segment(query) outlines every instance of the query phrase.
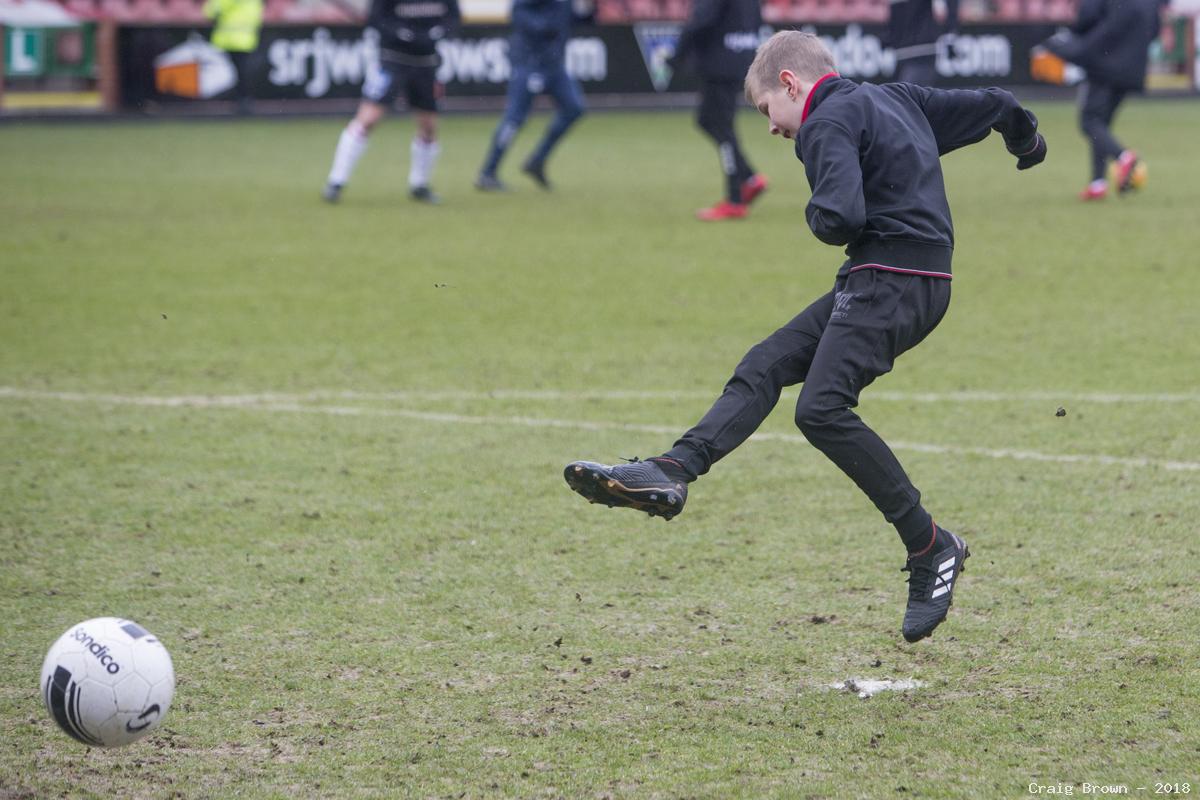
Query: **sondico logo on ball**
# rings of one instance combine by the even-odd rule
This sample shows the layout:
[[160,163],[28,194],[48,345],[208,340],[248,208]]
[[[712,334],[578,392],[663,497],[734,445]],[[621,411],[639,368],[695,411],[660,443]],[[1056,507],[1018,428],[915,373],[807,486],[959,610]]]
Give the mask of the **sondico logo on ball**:
[[120,667],[108,652],[108,647],[99,643],[81,627],[74,630],[72,635],[76,641],[85,644],[86,649],[96,658],[109,674],[115,675],[120,671]]

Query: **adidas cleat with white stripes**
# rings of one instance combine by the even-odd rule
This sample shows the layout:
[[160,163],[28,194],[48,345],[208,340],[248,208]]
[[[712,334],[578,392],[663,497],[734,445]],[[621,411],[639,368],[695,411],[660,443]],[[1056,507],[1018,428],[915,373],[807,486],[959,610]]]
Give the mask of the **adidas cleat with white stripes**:
[[926,552],[910,557],[902,570],[910,572],[909,582],[909,596],[903,622],[903,636],[909,642],[916,642],[931,635],[936,627],[945,619],[952,602],[953,592],[958,578],[964,569],[964,562],[970,555],[966,542],[958,536],[937,526],[934,540]]
[[614,507],[627,507],[669,520],[682,511],[687,495],[686,483],[673,480],[652,460],[642,461],[636,460],[627,464],[610,466],[584,461],[573,462],[564,469],[564,476],[570,488],[591,502]]

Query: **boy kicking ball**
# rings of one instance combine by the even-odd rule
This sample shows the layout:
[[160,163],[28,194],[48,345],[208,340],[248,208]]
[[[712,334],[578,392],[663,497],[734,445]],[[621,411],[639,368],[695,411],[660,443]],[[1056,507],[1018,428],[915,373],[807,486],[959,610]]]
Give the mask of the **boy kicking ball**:
[[684,509],[688,485],[747,439],[771,412],[785,386],[802,383],[794,420],[805,436],[859,486],[897,531],[908,552],[909,596],[901,630],[910,643],[929,636],[945,618],[969,549],[964,539],[936,525],[891,449],[854,412],[861,390],[892,368],[896,358],[922,341],[938,324],[949,307],[953,230],[938,157],[999,132],[1021,171],[1042,162],[1047,152],[1035,118],[1005,90],[936,90],[912,84],[860,85],[836,75],[832,55],[816,35],[783,30],[761,45],[745,79],[746,98],[769,119],[770,134],[793,140],[813,193],[805,212],[808,225],[820,241],[847,248],[832,289],[747,353],[709,412],[662,456],[613,466],[584,461],[573,462],[564,469],[568,486],[592,502],[632,508],[670,520]]

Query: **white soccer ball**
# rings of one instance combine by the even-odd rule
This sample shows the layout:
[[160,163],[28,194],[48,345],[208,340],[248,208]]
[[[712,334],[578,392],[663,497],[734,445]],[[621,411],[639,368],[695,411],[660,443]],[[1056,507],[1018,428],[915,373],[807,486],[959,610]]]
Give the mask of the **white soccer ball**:
[[116,747],[134,742],[159,726],[169,709],[175,686],[172,662],[167,650],[157,638],[131,620],[104,617],[84,621],[67,630],[52,646],[46,656],[41,673],[41,687],[46,708],[54,720],[68,735],[89,746]]

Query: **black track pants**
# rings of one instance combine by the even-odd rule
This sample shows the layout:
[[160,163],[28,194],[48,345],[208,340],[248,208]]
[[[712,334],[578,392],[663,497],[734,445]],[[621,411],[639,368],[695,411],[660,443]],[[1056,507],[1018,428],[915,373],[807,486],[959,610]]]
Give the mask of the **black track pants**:
[[710,411],[665,454],[681,462],[690,471],[699,476],[748,438],[775,407],[783,387],[803,382],[794,419],[804,435],[863,490],[889,522],[894,522],[918,504],[920,495],[887,445],[853,411],[860,392],[877,377],[890,371],[897,357],[923,340],[943,318],[950,300],[950,280],[916,276],[865,268],[839,277],[833,289],[747,353]]
[[725,178],[726,199],[735,203],[741,203],[741,184],[754,173],[740,148],[735,129],[734,120],[737,108],[737,98],[741,89],[741,82],[735,81],[705,79],[702,84],[699,106],[697,112],[697,124],[717,145],[721,168]]
[[1091,158],[1092,180],[1104,179],[1108,160],[1119,156],[1123,148],[1111,133],[1110,128],[1117,109],[1126,95],[1126,91],[1101,83],[1089,81],[1081,88],[1080,109],[1080,127],[1091,144]]

